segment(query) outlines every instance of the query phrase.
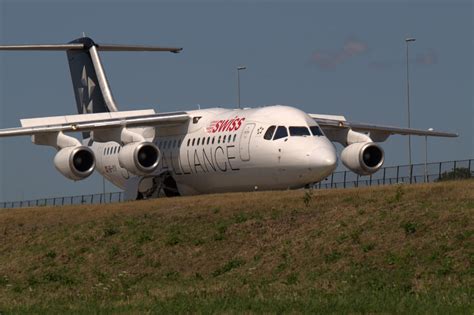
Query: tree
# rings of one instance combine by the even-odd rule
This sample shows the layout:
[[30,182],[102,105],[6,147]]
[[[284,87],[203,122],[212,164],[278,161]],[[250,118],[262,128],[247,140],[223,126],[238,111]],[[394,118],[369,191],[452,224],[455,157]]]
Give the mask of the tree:
[[469,168],[461,167],[462,168],[457,168],[453,169],[450,171],[443,172],[439,178],[435,181],[446,181],[450,180],[467,179],[474,177]]

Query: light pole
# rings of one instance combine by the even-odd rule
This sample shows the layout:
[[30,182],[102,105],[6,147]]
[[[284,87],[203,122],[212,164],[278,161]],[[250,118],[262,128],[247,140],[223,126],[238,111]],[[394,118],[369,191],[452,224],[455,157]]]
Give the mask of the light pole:
[[[417,39],[413,38],[407,38],[405,39],[406,45],[406,72],[407,94],[407,101],[408,123],[408,128],[411,128],[411,123],[410,104],[410,98],[409,77],[409,52],[408,48],[410,42],[413,42]],[[411,137],[412,136],[408,135],[408,152],[409,156],[410,178],[410,184],[412,181],[412,168],[411,147]]]
[[246,69],[246,66],[238,66],[237,69],[237,81],[238,97],[238,106],[239,110],[241,108],[240,101],[240,71]]
[[[425,183],[429,182],[428,181],[427,163],[428,159],[428,144],[427,140],[428,136],[425,135],[425,163],[424,167],[425,179]],[[428,131],[433,131],[433,128],[429,128]]]
[[[407,55],[407,98],[408,118],[408,128],[411,128],[410,109],[410,84],[408,66],[409,62],[408,57],[408,45],[410,42],[414,42],[416,39],[410,37],[406,37],[405,40]],[[411,163],[411,137],[412,136],[408,135],[408,160],[410,171],[410,182],[411,184],[412,180],[413,167]]]

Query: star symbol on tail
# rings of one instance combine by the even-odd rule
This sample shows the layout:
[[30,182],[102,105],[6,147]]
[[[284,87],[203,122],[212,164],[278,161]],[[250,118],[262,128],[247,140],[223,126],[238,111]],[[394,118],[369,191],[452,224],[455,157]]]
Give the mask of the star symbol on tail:
[[81,82],[81,86],[83,86],[78,89],[79,90],[79,94],[80,102],[82,106],[82,113],[84,114],[93,113],[93,102],[92,95],[96,87],[96,85],[94,81],[89,77],[87,73],[86,66],[84,66],[82,71]]

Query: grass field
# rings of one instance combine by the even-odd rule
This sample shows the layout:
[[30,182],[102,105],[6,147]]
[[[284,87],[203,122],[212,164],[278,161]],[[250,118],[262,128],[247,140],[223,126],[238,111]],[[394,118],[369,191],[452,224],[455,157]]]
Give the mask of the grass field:
[[241,313],[414,313],[433,314],[459,313],[474,314],[474,180],[410,186],[406,185],[342,190],[262,192],[185,197],[117,204],[5,210],[0,211],[0,313],[142,313],[146,312],[173,313]]

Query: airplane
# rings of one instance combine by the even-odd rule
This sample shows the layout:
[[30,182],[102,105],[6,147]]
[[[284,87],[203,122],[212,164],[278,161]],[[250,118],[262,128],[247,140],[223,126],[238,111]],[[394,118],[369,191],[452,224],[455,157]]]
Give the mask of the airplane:
[[[75,181],[85,179],[96,170],[109,181],[122,190],[126,200],[244,191],[297,189],[323,180],[336,169],[338,160],[333,141],[344,146],[339,159],[350,170],[360,175],[374,174],[384,164],[384,152],[378,143],[384,141],[391,135],[406,135],[452,137],[459,135],[452,133],[358,123],[349,121],[343,116],[307,113],[295,107],[279,105],[239,109],[211,108],[196,110],[158,113],[153,109],[120,111],[112,95],[98,51],[151,51],[179,53],[183,48],[150,46],[97,44],[89,37],[84,36],[66,44],[16,45],[0,46],[0,50],[22,50],[65,51],[68,59],[78,114],[72,115],[21,119],[21,127],[0,130],[0,137],[21,136],[31,136],[33,144],[51,146],[57,150],[54,160],[55,167],[64,176]],[[78,132],[82,133],[82,142],[70,134]]]

